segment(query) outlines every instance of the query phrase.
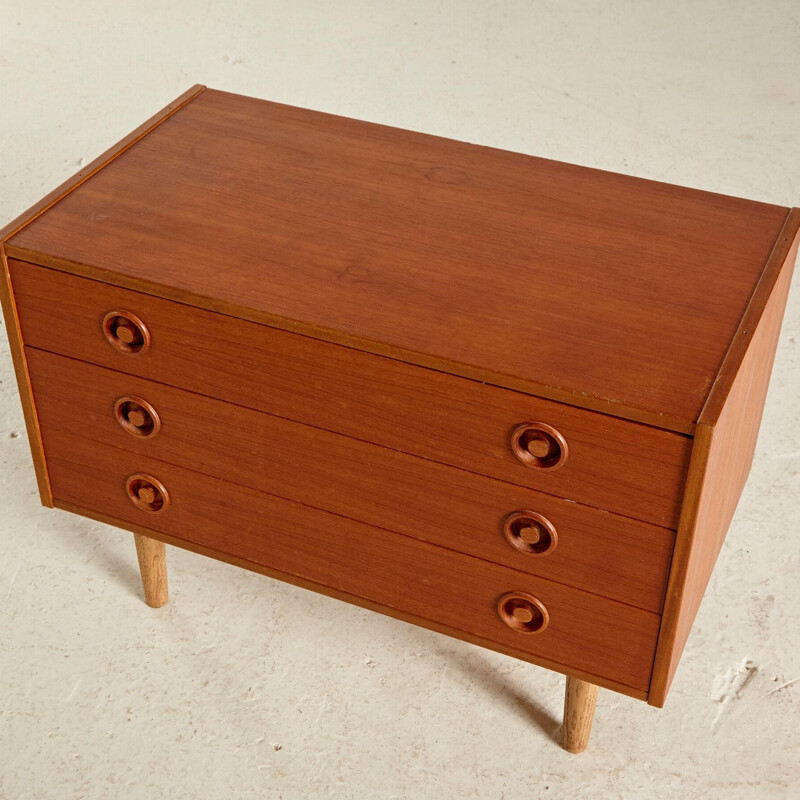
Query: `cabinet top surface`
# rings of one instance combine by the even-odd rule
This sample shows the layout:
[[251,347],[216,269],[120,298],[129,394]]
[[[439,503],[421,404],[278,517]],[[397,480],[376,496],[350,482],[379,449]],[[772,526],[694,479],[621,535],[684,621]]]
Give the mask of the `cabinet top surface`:
[[8,254],[231,314],[470,377],[678,429],[697,420],[740,321],[786,221],[788,209],[429,136],[207,89],[8,240]]

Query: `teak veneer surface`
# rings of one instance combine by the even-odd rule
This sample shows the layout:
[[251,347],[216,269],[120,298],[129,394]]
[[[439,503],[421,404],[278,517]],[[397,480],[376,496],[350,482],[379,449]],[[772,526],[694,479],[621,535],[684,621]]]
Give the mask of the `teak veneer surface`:
[[[284,419],[42,351],[25,348],[41,424],[220,478],[463,552],[660,613],[669,572],[674,536],[672,531]],[[506,515],[523,509],[543,514],[557,529],[556,545],[550,553],[538,555],[523,553],[511,546],[502,532]],[[151,438],[132,435],[120,425],[113,411],[117,398],[134,395],[151,404],[160,418],[160,428]]]
[[318,583],[255,561],[218,550],[135,523],[113,517],[107,513],[99,512],[82,505],[64,500],[54,500],[54,507],[75,514],[160,541],[226,563],[332,598],[338,599],[366,609],[483,647],[491,649],[517,659],[530,662],[542,667],[593,682],[600,686],[639,700],[647,701],[647,690],[634,688],[611,679],[561,664],[537,655],[535,659],[519,648],[487,640],[479,636],[416,615],[361,596]]
[[24,353],[24,347],[16,300],[9,270],[9,263],[0,243],[0,267],[2,271],[0,278],[0,301],[9,342],[9,346],[20,396],[26,427],[28,434],[40,498],[43,506],[52,507],[53,503],[46,463],[44,457],[38,418],[34,403],[30,375]]
[[[413,366],[405,363],[52,270],[11,260],[9,264],[23,335],[26,344],[263,411],[667,527],[677,528],[681,495],[690,454],[691,437]],[[567,462],[556,470],[523,467],[508,445],[515,426],[528,421],[548,422],[562,433],[570,446]],[[101,333],[101,322],[107,311],[123,308],[144,319],[153,338],[148,351],[131,357],[110,347]]]
[[715,426],[702,424],[698,426],[687,485],[685,503],[678,534],[654,669],[652,692],[648,702],[654,705],[663,705],[729,526],[748,476],[752,462],[798,246],[796,238],[777,266],[775,280],[760,318],[751,321],[754,326],[746,331],[749,342]]
[[[628,177],[195,87],[0,231],[2,299],[43,501],[286,580],[662,705],[750,467],[798,239],[800,211]],[[533,569],[504,542],[498,527],[506,511],[533,503],[560,528],[559,546]],[[525,469],[510,452],[509,433],[525,421],[547,422],[567,437],[570,458],[557,470]],[[137,442],[112,421],[110,407],[117,392],[155,397],[167,421],[156,440]],[[98,331],[101,319],[113,307],[145,316],[153,336],[150,350],[133,358],[111,349]],[[523,636],[500,622],[495,603],[507,591],[531,592],[545,602],[552,619],[542,634]],[[169,486],[171,504],[157,515],[137,509],[125,493],[125,477],[147,470]],[[301,461],[319,449],[332,460]]]
[[439,138],[206,89],[5,243],[9,256],[96,277],[103,280],[469,377],[691,433],[787,216],[787,209]]
[[[42,427],[55,501],[89,509],[129,524],[139,525],[375,602],[442,625],[527,654],[527,660],[542,659],[644,691],[648,688],[660,615],[368,525],[57,430]],[[532,592],[547,608],[550,618],[546,630],[536,634],[519,634],[502,623],[495,608],[500,597],[508,591]],[[134,473],[147,473],[159,479],[169,491],[170,505],[159,513],[142,512],[131,503],[124,490],[125,478]],[[331,631],[326,621],[309,619],[309,636]]]
[[0,229],[0,258],[2,269],[0,284],[0,298],[23,409],[41,501],[45,506],[52,507],[53,503],[36,412],[33,402],[32,389],[24,357],[22,337],[17,313],[16,300],[10,278],[6,242],[9,238],[103,167],[205,89],[201,84],[192,87],[147,120],[42,198],[30,208]]

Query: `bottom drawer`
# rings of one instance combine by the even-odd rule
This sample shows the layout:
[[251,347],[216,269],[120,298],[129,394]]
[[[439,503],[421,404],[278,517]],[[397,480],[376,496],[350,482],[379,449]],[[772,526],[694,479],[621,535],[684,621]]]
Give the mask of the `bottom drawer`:
[[[42,438],[55,501],[111,517],[125,525],[138,526],[265,568],[324,587],[400,612],[401,617],[554,668],[599,677],[602,683],[621,684],[640,697],[648,688],[659,622],[659,615],[479,559],[136,454],[45,427]],[[542,606],[505,604],[506,624],[498,611],[498,600],[509,592],[531,594]],[[143,482],[126,489],[127,480],[137,473],[155,478],[167,491],[166,503]],[[540,632],[527,631],[547,620]]]

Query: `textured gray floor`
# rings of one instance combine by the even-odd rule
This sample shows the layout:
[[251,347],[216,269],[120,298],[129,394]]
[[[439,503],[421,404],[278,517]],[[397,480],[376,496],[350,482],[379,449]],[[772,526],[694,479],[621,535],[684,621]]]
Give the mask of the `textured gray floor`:
[[[800,288],[794,280],[754,468],[664,711],[602,691],[590,750],[578,758],[564,753],[552,741],[560,713],[563,679],[540,669],[180,551],[170,550],[172,603],[158,612],[142,605],[131,536],[93,522],[40,508],[4,334],[0,340],[0,796],[6,800],[50,798],[273,798],[661,798],[800,798],[800,538]],[[431,2],[210,2],[0,2],[0,221],[11,218],[194,82],[361,118],[782,204],[800,204],[800,8],[796,2],[563,3]]]

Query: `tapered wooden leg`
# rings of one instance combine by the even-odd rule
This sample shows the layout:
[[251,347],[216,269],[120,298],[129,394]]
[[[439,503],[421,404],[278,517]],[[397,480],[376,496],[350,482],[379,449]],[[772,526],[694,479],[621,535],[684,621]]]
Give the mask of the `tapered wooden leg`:
[[562,732],[562,747],[572,753],[582,753],[587,747],[591,730],[598,690],[597,686],[579,679],[567,676],[566,681],[564,716]]
[[168,593],[165,544],[161,542],[143,535],[134,533],[135,543],[146,603],[151,607],[156,608],[164,606],[168,600]]

